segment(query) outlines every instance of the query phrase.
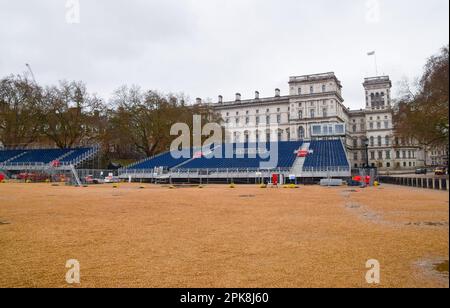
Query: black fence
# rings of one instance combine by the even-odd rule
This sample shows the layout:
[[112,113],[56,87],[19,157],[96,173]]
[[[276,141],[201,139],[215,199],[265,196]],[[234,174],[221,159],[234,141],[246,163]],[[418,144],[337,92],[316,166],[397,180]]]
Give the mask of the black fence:
[[438,190],[449,191],[449,180],[445,178],[428,178],[406,177],[399,177],[383,176],[379,176],[379,180],[381,183],[397,185],[413,187],[420,188]]

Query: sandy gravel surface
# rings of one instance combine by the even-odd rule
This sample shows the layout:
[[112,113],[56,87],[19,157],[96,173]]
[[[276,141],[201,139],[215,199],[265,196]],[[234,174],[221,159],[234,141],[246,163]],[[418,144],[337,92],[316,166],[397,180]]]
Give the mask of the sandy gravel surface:
[[238,186],[234,189],[224,186],[208,186],[202,189],[196,188],[170,189],[166,187],[147,185],[143,190],[137,185],[122,184],[116,190],[110,185],[94,186],[86,188],[59,187],[43,184],[0,184],[0,287],[69,287],[65,281],[66,259],[78,259],[81,266],[81,287],[370,287],[365,280],[367,259],[378,259],[381,265],[381,287],[448,287],[448,273],[435,271],[436,265],[448,260],[449,242],[449,195],[443,192],[392,186],[368,189],[307,187],[296,189],[264,189],[254,186]]

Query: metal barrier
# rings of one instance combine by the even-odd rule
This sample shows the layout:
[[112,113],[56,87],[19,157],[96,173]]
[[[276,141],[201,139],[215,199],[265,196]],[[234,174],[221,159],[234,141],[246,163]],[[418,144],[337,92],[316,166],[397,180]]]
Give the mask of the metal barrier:
[[410,177],[398,177],[384,176],[380,176],[378,180],[382,183],[404,186],[436,190],[449,191],[450,189],[449,183],[449,179],[445,178],[432,178]]

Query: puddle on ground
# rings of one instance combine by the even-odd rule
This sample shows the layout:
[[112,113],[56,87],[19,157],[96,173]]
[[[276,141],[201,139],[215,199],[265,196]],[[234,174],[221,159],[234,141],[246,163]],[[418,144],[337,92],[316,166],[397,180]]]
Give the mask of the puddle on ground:
[[404,225],[411,226],[424,226],[441,227],[445,227],[449,226],[449,223],[447,222],[415,222],[413,223],[411,222]]
[[449,273],[449,260],[447,260],[440,263],[434,264],[434,270],[440,273],[442,273],[448,275]]

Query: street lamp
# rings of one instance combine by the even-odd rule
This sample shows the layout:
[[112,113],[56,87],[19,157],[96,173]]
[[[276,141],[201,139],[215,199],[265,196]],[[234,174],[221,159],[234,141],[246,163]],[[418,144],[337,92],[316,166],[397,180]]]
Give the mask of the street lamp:
[[369,168],[369,155],[368,151],[369,143],[369,139],[367,138],[365,138],[364,143],[366,155],[365,158],[366,156],[366,168]]

